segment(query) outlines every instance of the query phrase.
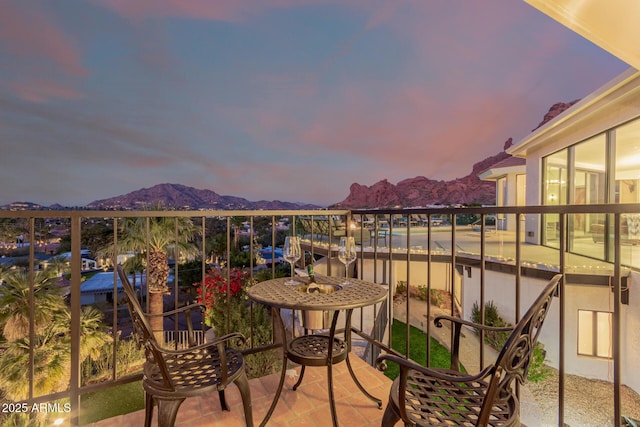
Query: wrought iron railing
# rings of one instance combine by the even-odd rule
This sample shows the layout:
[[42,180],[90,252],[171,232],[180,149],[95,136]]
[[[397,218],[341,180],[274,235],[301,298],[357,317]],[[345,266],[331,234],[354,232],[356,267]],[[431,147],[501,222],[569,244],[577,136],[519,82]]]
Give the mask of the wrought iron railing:
[[[94,256],[99,246],[123,244],[122,226],[130,219],[142,219],[148,234],[154,218],[168,218],[176,223],[174,242],[179,240],[179,222],[187,218],[195,227],[193,243],[198,252],[189,256],[199,260],[200,277],[204,278],[211,263],[231,264],[237,245],[243,244],[239,251],[256,255],[261,248],[270,247],[272,260],[284,235],[290,232],[302,236],[306,262],[328,259],[324,264],[327,274],[343,274],[336,256],[338,238],[346,234],[355,236],[361,250],[353,274],[370,281],[389,285],[389,304],[374,308],[374,323],[368,324],[364,316],[354,316],[353,330],[367,346],[364,355],[371,364],[379,351],[387,351],[407,355],[410,344],[408,330],[405,349],[392,349],[388,320],[395,317],[393,300],[398,283],[430,297],[432,290],[441,289],[450,295],[448,311],[468,317],[469,295],[477,296],[480,307],[484,307],[496,278],[508,284],[513,308],[512,323],[518,319],[531,281],[544,280],[556,272],[564,273],[563,286],[558,299],[556,325],[546,324],[548,345],[554,352],[550,357],[559,370],[557,425],[565,423],[564,379],[568,371],[566,360],[576,360],[574,347],[569,348],[567,320],[570,294],[565,291],[570,287],[587,286],[591,289],[610,289],[611,353],[605,357],[593,357],[593,363],[603,362],[611,372],[614,424],[619,426],[624,410],[621,386],[630,383],[638,391],[640,383],[625,366],[633,366],[635,356],[623,338],[623,318],[639,319],[631,286],[640,269],[640,250],[629,230],[629,218],[640,213],[640,204],[536,207],[482,207],[462,208],[290,211],[0,211],[0,250],[5,256],[0,267],[5,269],[17,264],[28,272],[29,283],[26,301],[30,307],[27,343],[35,343],[35,274],[53,250],[51,230],[57,229],[69,251],[68,308],[70,314],[68,368],[69,385],[65,390],[43,393],[35,386],[37,354],[33,345],[29,345],[24,369],[27,384],[24,398],[15,403],[30,405],[64,399],[71,411],[67,416],[72,425],[78,425],[82,395],[139,379],[140,375],[122,375],[116,360],[117,346],[123,336],[123,305],[118,300],[117,280],[114,274],[112,297],[106,299],[111,334],[116,344],[111,349],[114,361],[110,366],[111,373],[98,383],[86,384],[82,382],[81,337],[81,310],[86,299],[83,295],[83,250],[92,245]],[[182,255],[176,250],[172,257],[175,261],[171,285],[173,305],[181,304],[178,280]],[[253,256],[247,256],[245,267],[253,273],[261,262]],[[412,317],[410,298],[406,298],[403,322],[409,325]],[[595,237],[588,226],[589,220],[596,218],[600,223]],[[478,365],[485,364],[484,346],[478,348]],[[261,268],[275,275],[277,268],[275,262]],[[431,304],[426,304],[425,319],[432,317]],[[270,346],[251,348],[248,352],[257,354]],[[432,331],[430,321],[423,325],[428,336]],[[0,343],[0,351],[8,346],[4,337]],[[97,264],[107,266],[109,261],[98,259]],[[181,328],[177,325],[171,333],[179,334]],[[22,242],[15,242],[18,235],[22,235]]]

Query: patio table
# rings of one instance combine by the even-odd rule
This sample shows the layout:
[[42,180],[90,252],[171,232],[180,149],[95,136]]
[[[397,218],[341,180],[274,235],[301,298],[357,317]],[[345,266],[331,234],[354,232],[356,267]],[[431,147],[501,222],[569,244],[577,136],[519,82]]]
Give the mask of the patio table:
[[[248,294],[251,299],[270,307],[281,328],[283,355],[283,366],[277,390],[270,408],[260,426],[264,426],[271,416],[278,402],[285,380],[287,360],[302,365],[299,379],[292,389],[296,390],[302,381],[306,366],[327,366],[328,392],[333,425],[338,426],[333,388],[332,365],[346,360],[350,375],[362,393],[377,404],[378,408],[382,408],[382,401],[368,393],[356,377],[349,360],[349,353],[351,349],[351,316],[354,309],[380,303],[386,299],[388,291],[386,287],[357,279],[349,279],[349,285],[343,285],[341,289],[327,294],[317,292],[309,293],[304,290],[306,283],[298,285],[286,285],[287,278],[279,278],[258,283],[248,289]],[[315,312],[324,311],[333,312],[330,328],[316,333],[305,330],[305,334],[288,340],[280,309],[289,309]],[[316,275],[316,282],[321,285],[339,285],[344,279]],[[336,336],[339,313],[345,311],[345,326],[343,339]]]

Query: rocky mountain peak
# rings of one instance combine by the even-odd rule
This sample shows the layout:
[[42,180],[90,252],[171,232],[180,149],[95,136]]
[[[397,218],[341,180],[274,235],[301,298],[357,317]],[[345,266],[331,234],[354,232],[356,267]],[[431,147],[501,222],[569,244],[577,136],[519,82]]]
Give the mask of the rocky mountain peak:
[[[422,176],[402,180],[396,185],[391,184],[385,179],[369,187],[356,183],[351,185],[350,192],[346,199],[335,205],[335,207],[346,208],[411,207],[432,205],[477,204],[495,204],[495,183],[491,181],[483,181],[479,179],[478,175],[492,166],[510,157],[505,151],[513,145],[513,138],[508,138],[504,143],[504,151],[480,161],[474,164],[469,175],[449,181],[435,181]],[[536,129],[548,122],[579,101],[575,100],[567,103],[560,102],[553,104]]]
[[581,100],[577,99],[567,103],[559,102],[552,105],[549,110],[544,116],[542,121],[538,125],[537,127],[532,130],[533,132],[556,117],[563,112]]

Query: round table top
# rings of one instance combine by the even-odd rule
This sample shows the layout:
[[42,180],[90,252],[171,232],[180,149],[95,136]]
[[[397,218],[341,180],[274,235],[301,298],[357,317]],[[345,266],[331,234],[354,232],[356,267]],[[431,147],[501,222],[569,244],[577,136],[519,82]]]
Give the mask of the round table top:
[[[284,283],[291,278],[278,278],[258,283],[250,287],[247,291],[250,298],[257,302],[274,307],[301,310],[338,310],[362,307],[381,302],[387,298],[388,288],[381,285],[352,278],[348,279],[351,285],[343,286],[341,290],[327,294],[322,294],[317,292],[309,293],[300,290],[301,286],[309,283],[309,278],[296,277],[297,281],[302,282],[298,285],[288,285]],[[338,285],[344,282],[344,278],[339,278],[316,275],[315,279],[318,284]]]

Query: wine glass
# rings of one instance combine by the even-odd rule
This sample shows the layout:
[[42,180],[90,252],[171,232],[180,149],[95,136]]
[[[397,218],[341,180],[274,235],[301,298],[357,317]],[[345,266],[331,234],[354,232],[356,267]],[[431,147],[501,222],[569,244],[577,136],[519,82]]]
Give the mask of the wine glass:
[[290,263],[291,267],[291,279],[287,280],[284,284],[291,285],[296,285],[300,283],[294,279],[295,273],[295,268],[294,264],[301,258],[301,252],[300,241],[298,237],[294,236],[287,236],[285,240],[283,256],[286,261]]
[[340,247],[338,253],[338,258],[345,266],[345,282],[341,285],[351,285],[348,279],[349,275],[349,265],[356,260],[357,255],[355,242],[354,237],[341,237],[340,242]]

